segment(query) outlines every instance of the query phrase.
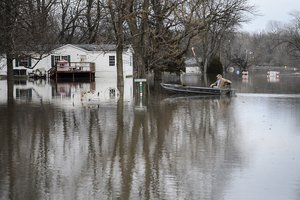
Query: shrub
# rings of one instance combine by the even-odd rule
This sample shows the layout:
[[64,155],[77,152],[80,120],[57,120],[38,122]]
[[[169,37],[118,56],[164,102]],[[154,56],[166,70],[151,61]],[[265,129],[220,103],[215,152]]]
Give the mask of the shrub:
[[223,70],[223,66],[221,62],[219,57],[217,56],[215,56],[215,58],[214,56],[208,66],[207,71],[207,73],[222,74]]

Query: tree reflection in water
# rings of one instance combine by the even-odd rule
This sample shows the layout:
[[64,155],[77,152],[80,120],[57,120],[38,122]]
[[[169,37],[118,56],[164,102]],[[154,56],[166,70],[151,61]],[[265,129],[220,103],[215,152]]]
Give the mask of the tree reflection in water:
[[[83,88],[98,89],[92,85],[78,85],[75,89],[70,87],[63,87],[69,96],[58,95],[56,89],[52,99],[48,101],[40,98],[33,102],[33,98],[24,100],[20,99],[0,105],[0,199],[222,199],[226,194],[228,185],[232,183],[233,173],[247,167],[249,157],[241,146],[242,139],[248,132],[241,122],[241,116],[248,114],[249,110],[244,109],[246,97],[240,96],[236,98],[213,97],[171,96],[160,93],[159,88],[154,87],[157,92],[135,104],[125,99],[125,95],[120,94],[118,101],[114,99],[103,102],[81,102],[79,98],[75,101],[75,91]],[[271,117],[279,110],[287,118],[285,122],[290,130],[299,129],[293,123],[299,119],[299,98],[291,96],[287,98],[266,98],[261,102],[261,98],[254,98],[247,102],[256,110],[255,102],[260,103],[260,107],[266,108],[265,114]],[[267,92],[273,87],[272,83],[264,84],[263,76],[259,76],[256,82],[251,80],[255,77],[249,77],[249,83],[236,83],[240,91],[262,90],[261,85],[265,85]],[[281,87],[285,86],[292,92],[298,89],[283,81],[284,76],[280,81]],[[279,133],[272,129],[272,140]],[[285,135],[285,140],[293,138],[293,134]],[[278,118],[272,118],[268,121],[274,121]],[[101,85],[108,83],[102,80]],[[47,91],[54,91],[48,88]]]
[[[198,98],[159,99],[148,101],[147,109],[139,110],[119,100],[117,104],[92,107],[60,108],[47,103],[39,106],[18,104],[8,110],[1,108],[1,116],[7,115],[6,119],[1,119],[1,130],[6,130],[2,134],[2,157],[1,161],[5,166],[1,166],[2,178],[7,176],[6,182],[1,181],[1,189],[15,199],[23,198],[28,199],[50,198],[55,199],[81,199],[85,197],[92,199],[165,199],[180,198],[199,199],[215,195],[214,188],[215,184],[225,184],[226,174],[222,168],[226,163],[227,156],[239,156],[231,152],[237,152],[234,145],[229,137],[233,137],[233,120],[223,120],[230,117],[230,99]],[[224,183],[215,182],[217,176],[223,176]],[[224,129],[219,136],[218,129]],[[6,168],[10,172],[2,172]]]

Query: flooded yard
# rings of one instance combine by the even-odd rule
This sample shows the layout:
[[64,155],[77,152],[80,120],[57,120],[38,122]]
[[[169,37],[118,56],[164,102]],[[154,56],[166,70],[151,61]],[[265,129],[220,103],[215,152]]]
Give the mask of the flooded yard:
[[[26,82],[17,82],[14,86],[14,103],[7,103],[6,80],[0,80],[0,199],[53,199],[57,200],[92,199],[122,199],[207,200],[296,200],[300,198],[300,76],[296,74],[284,74],[271,80],[265,74],[252,75],[242,78],[231,74],[224,76],[231,79],[237,91],[236,97],[186,96],[168,94],[157,84],[151,87],[151,95],[142,97],[135,93],[136,89],[134,81],[128,77],[125,82],[123,101],[117,101],[120,97],[114,79],[96,79],[94,83],[51,83],[47,81]],[[200,83],[199,77],[187,75],[180,80],[187,84],[196,85]]]

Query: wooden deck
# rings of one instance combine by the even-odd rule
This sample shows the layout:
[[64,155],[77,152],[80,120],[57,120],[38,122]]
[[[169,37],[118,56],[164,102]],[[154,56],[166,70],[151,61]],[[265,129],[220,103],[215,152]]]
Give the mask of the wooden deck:
[[63,61],[65,62],[58,62],[55,67],[51,68],[48,72],[49,77],[52,79],[56,80],[56,81],[64,79],[72,80],[73,82],[78,79],[85,80],[89,80],[90,82],[94,81],[95,77],[95,63],[85,62],[69,62]]

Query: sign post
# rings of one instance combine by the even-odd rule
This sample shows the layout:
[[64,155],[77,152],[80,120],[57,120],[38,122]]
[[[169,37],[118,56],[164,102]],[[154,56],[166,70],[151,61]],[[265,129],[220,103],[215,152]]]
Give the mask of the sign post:
[[146,79],[134,79],[134,83],[135,82],[139,84],[139,92],[140,96],[143,96],[144,92],[144,84],[142,84],[146,82]]
[[146,81],[146,79],[134,79],[134,82],[138,84],[138,91],[139,95],[138,102],[138,106],[135,108],[138,110],[143,111],[147,108],[143,105],[144,103],[143,104],[144,100],[144,85],[146,84],[144,84]]

